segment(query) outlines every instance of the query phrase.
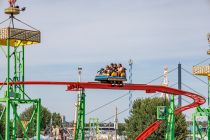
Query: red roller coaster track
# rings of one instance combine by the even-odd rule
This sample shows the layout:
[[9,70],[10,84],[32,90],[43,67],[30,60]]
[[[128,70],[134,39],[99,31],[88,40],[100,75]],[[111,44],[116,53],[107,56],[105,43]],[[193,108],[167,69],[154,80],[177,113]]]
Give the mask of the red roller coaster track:
[[[23,84],[28,85],[65,85],[67,86],[67,90],[69,91],[81,89],[104,89],[123,90],[143,90],[147,92],[145,93],[151,93],[160,92],[177,95],[183,95],[188,97],[194,100],[194,102],[188,105],[178,108],[175,110],[175,114],[178,114],[188,109],[193,108],[199,105],[201,105],[205,103],[205,98],[201,96],[194,93],[189,92],[176,89],[168,87],[155,85],[137,84],[114,85],[104,83],[90,82],[58,82],[40,81],[27,81],[23,82],[14,82],[16,83],[11,82],[8,84],[12,85],[16,84],[17,85]],[[157,130],[163,121],[156,121],[149,126],[140,134],[136,137],[136,140],[144,140],[156,130]],[[1,82],[0,85],[5,85],[8,83],[5,83]]]

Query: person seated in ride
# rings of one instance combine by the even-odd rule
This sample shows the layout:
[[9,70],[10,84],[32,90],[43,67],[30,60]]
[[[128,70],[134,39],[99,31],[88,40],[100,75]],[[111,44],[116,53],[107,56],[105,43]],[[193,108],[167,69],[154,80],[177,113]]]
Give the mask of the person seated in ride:
[[104,76],[109,76],[108,72],[106,71],[108,70],[104,70],[102,74]]
[[105,69],[107,72],[107,76],[111,76],[111,69],[109,65],[107,65]]
[[113,71],[110,67],[108,70],[109,77],[110,76],[111,76]]
[[121,65],[123,64],[118,64],[117,66],[118,74],[117,75],[121,77],[125,76],[125,68]]
[[121,71],[120,77],[126,77],[126,74],[125,69],[122,73]]
[[110,67],[113,68],[114,66],[113,62],[112,64],[111,62]]
[[121,77],[126,77],[126,71],[127,69],[123,67],[123,70],[121,74]]
[[113,64],[113,68],[116,72],[117,70],[117,64],[115,64],[117,63]]
[[117,71],[115,70],[113,70],[111,76],[117,76]]
[[97,72],[97,76],[102,75],[102,74],[104,70],[104,68],[102,68]]
[[111,67],[111,64],[108,69],[109,76],[111,76],[113,71],[113,67]]

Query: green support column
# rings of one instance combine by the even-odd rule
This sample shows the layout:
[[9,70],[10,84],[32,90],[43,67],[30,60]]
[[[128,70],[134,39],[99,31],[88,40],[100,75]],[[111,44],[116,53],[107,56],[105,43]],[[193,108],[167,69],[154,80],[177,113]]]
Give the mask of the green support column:
[[17,126],[17,118],[16,114],[17,110],[17,105],[15,103],[11,106],[13,106],[13,119],[14,117],[13,122],[13,135],[12,133],[13,137],[13,140],[16,140],[16,136]]
[[6,123],[5,127],[6,125],[5,132],[5,140],[10,140],[10,84],[9,86],[10,78],[10,39],[7,39],[7,84],[6,99]]
[[193,114],[193,140],[196,140],[196,116],[197,115]]
[[[17,110],[17,106],[16,103],[11,103],[13,110],[13,124],[12,135],[12,139],[15,140],[16,140],[16,136],[17,124],[17,118],[16,114]],[[15,48],[14,51],[14,76],[13,80],[14,82],[18,81],[17,68],[17,48]],[[17,89],[17,85],[14,85],[14,88],[12,88],[14,92],[14,97],[16,100],[17,96],[16,98]]]
[[7,97],[6,102],[6,123],[5,128],[6,126],[5,131],[5,140],[10,140],[10,101]]
[[[210,76],[208,76],[208,110],[210,107]],[[208,136],[208,140],[210,140],[210,117],[208,114],[207,118],[208,116],[208,131],[207,129]]]
[[81,116],[82,120],[81,118],[82,122],[82,129],[81,127],[82,131],[82,135],[81,133],[82,137],[82,140],[86,139],[85,138],[85,94],[84,91],[82,94],[82,98],[83,102],[81,107],[82,113],[82,118]]
[[208,108],[210,108],[210,76],[208,76]]
[[169,112],[167,120],[167,130],[165,139],[168,140],[174,140],[175,138],[174,137],[174,133],[175,119],[174,111],[175,111],[174,96],[173,94],[171,97],[170,103]]
[[74,140],[84,140],[85,138],[85,96],[84,89],[82,89],[82,92],[80,96],[79,105],[78,113],[77,118],[76,127],[76,131]]
[[37,119],[36,132],[36,136],[37,138],[35,139],[40,140],[40,123],[41,119],[40,121],[41,109],[41,99],[38,99],[37,104]]
[[[24,62],[25,58],[25,46],[22,46],[22,63],[21,64],[22,68],[21,66],[20,70],[22,73],[22,81],[25,81],[25,76],[24,78],[25,72],[25,60]],[[25,84],[21,85],[22,93],[22,98],[25,99],[25,94],[24,96],[25,86],[24,85]]]

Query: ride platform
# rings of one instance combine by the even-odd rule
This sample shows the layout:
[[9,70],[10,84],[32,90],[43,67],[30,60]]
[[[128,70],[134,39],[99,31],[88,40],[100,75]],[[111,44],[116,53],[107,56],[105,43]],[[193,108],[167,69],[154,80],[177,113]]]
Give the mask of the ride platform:
[[[41,41],[41,32],[39,31],[28,30],[15,28],[8,27],[6,28],[1,28],[0,31],[0,45],[5,46],[10,46],[14,47],[30,45],[40,43]],[[9,43],[8,41],[9,39]]]
[[193,66],[192,71],[192,73],[193,75],[206,76],[210,77],[210,66]]

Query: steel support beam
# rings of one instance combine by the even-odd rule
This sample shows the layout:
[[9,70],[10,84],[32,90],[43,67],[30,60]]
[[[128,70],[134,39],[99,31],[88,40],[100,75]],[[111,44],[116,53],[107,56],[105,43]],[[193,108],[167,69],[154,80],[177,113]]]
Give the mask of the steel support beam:
[[82,91],[79,102],[79,109],[77,113],[78,113],[77,118],[76,127],[76,131],[74,140],[84,140],[85,138],[85,93],[83,88]]
[[[180,89],[181,91],[182,87],[182,83],[181,70],[181,65],[179,62],[178,67],[178,89]],[[178,107],[181,107],[182,105],[182,98],[180,94],[178,97]]]
[[[210,109],[210,76],[208,76],[208,109]],[[210,114],[208,117],[208,131],[207,129],[208,136],[208,140],[210,140]]]
[[40,121],[41,109],[41,99],[38,99],[37,104],[37,120],[36,124],[37,122],[36,127],[36,139],[39,140],[40,140],[40,125],[41,119]]
[[165,139],[168,140],[172,140],[176,139],[173,137],[175,137],[174,133],[175,121],[175,108],[174,99],[174,95],[171,96],[169,111],[168,113],[167,124],[167,130]]
[[7,39],[7,84],[6,99],[6,118],[5,133],[5,140],[10,140],[10,84],[9,86],[10,78],[10,39]]

